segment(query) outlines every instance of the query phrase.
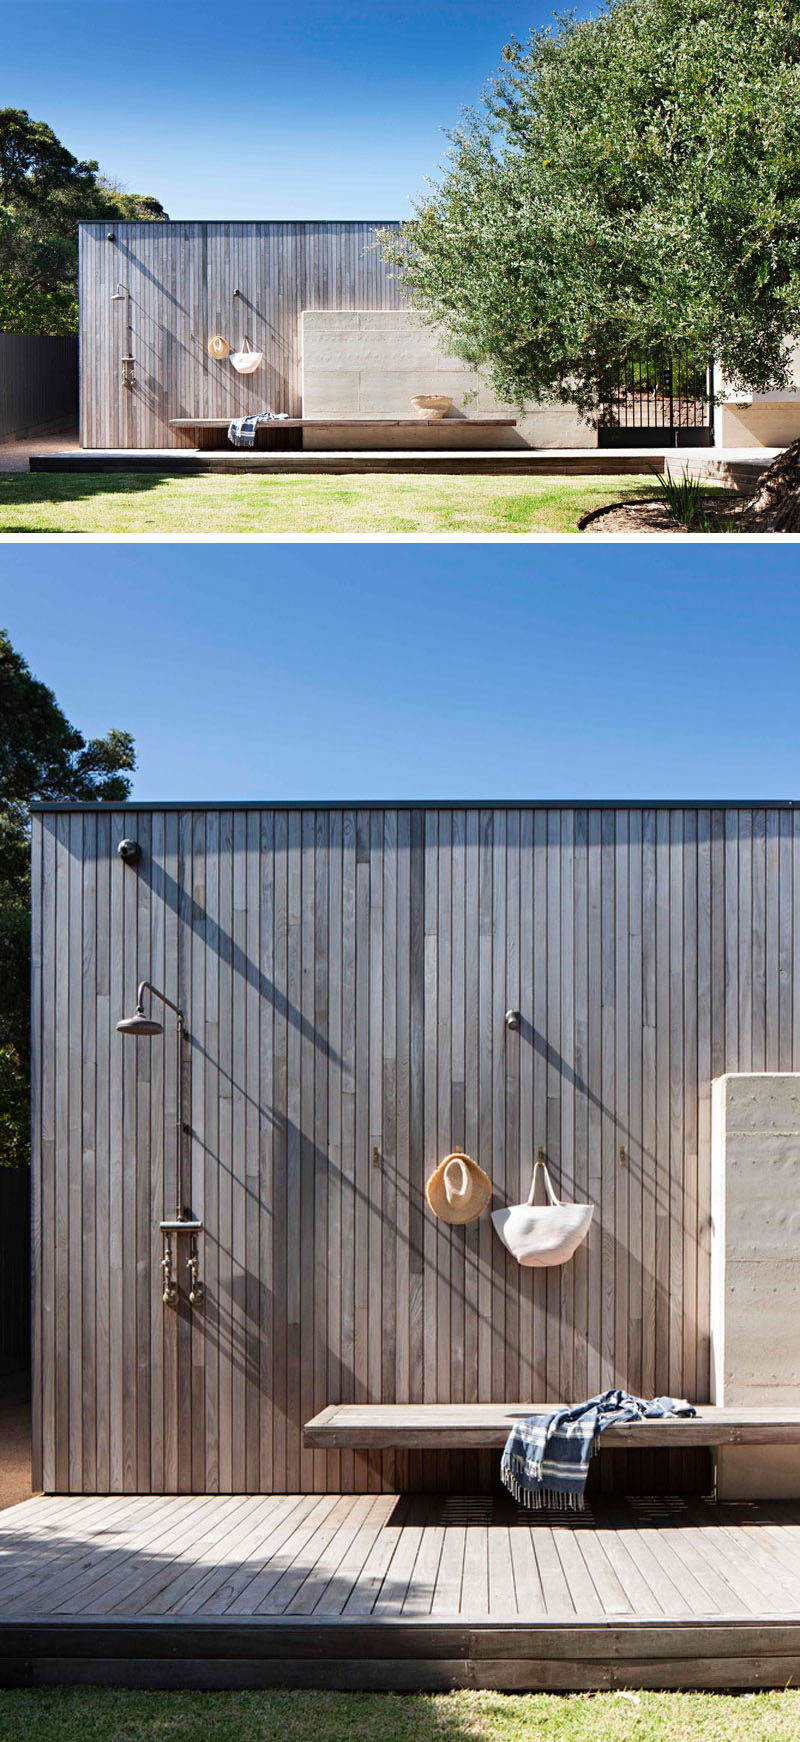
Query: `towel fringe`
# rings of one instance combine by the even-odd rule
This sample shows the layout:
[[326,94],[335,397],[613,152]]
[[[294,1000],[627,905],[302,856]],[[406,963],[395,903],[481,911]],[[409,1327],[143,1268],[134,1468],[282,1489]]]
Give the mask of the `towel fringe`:
[[515,1500],[526,1509],[537,1511],[552,1510],[568,1512],[585,1512],[585,1502],[583,1493],[567,1493],[543,1487],[532,1489],[523,1486],[511,1471],[507,1470],[503,1474],[504,1484]]

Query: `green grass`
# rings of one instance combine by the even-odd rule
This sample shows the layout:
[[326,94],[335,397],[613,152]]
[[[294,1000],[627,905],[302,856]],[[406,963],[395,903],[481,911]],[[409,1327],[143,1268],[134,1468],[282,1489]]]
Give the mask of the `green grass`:
[[0,1693],[0,1739],[16,1742],[27,1735],[47,1738],[49,1742],[227,1742],[369,1742],[567,1742],[701,1742],[784,1742],[794,1742],[800,1732],[800,1691],[731,1695],[645,1692],[563,1696],[480,1693],[417,1695],[270,1692],[256,1693],[144,1693],[119,1690],[67,1688]]
[[614,500],[659,496],[658,484],[641,476],[575,477],[488,477],[376,473],[346,477],[257,474],[157,475],[133,473],[0,473],[0,533],[204,533],[222,535],[264,533],[302,534],[483,533],[575,532],[582,513]]

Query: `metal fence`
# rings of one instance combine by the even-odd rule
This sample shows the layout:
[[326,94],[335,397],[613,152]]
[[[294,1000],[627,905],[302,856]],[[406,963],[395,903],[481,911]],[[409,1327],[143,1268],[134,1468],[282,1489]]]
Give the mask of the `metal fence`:
[[709,363],[701,361],[685,350],[672,350],[629,358],[620,367],[618,377],[607,394],[598,431],[598,443],[600,447],[661,445],[674,446],[705,446],[713,443],[712,371]]
[[78,416],[78,336],[53,337],[31,334],[0,333],[0,443],[68,426]]

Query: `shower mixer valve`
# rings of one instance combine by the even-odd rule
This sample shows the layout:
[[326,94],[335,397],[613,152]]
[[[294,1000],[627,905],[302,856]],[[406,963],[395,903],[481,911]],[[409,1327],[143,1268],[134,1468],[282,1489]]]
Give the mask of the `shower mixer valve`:
[[199,1256],[196,1236],[193,1240],[190,1255],[186,1261],[190,1279],[189,1300],[193,1306],[202,1306],[204,1299],[204,1286],[199,1277]]
[[164,1240],[164,1253],[161,1263],[164,1284],[162,1297],[164,1304],[171,1305],[177,1304],[179,1291],[173,1276],[172,1234],[166,1233]]

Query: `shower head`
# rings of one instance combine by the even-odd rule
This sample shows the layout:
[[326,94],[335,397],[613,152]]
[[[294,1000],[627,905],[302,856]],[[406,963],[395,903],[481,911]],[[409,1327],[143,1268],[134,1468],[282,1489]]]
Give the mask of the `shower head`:
[[143,1008],[139,1005],[134,1015],[120,1020],[116,1025],[117,1031],[125,1035],[132,1035],[141,1037],[152,1036],[163,1033],[163,1025],[152,1017],[145,1015]]

